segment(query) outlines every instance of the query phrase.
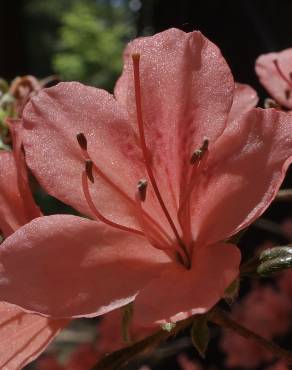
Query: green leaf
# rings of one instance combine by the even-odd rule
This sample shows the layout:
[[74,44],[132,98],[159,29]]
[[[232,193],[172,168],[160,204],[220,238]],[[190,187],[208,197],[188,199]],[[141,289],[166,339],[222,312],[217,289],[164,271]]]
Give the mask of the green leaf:
[[191,336],[192,342],[195,347],[199,353],[201,357],[205,358],[205,354],[208,346],[209,340],[209,330],[207,322],[207,317],[206,315],[202,315],[193,321],[193,324],[191,330]]
[[237,279],[234,280],[225,291],[224,300],[230,305],[232,305],[238,297],[240,285],[240,281],[238,277]]

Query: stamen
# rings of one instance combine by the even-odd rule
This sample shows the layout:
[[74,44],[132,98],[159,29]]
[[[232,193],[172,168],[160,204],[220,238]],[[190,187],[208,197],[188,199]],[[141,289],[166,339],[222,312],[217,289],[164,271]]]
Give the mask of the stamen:
[[195,150],[195,151],[192,155],[190,161],[191,164],[195,164],[197,161],[201,160],[205,153],[207,152],[209,144],[209,139],[207,138],[206,137],[203,141],[203,143],[199,149]]
[[[147,181],[145,180],[140,180],[137,185],[137,190],[135,196],[136,203],[137,207],[136,206],[137,214],[137,218],[139,222],[140,226],[144,233],[146,237],[153,246],[158,249],[165,250],[173,250],[173,246],[166,241],[161,234],[160,234],[152,227],[151,227],[149,223],[147,223],[144,217],[144,214],[142,206],[143,198],[143,194],[144,190],[146,196]],[[141,195],[141,188],[143,189]]]
[[[277,59],[276,58],[273,62],[278,73],[283,80],[287,83],[290,88],[292,88],[292,81],[286,77],[282,70],[281,69],[279,65],[279,63]],[[288,76],[291,78],[291,75]]]
[[147,186],[148,184],[147,180],[143,179],[144,180],[139,180],[137,186],[137,187],[141,201],[143,202],[146,200],[146,196]]
[[87,151],[87,140],[84,134],[82,133],[78,133],[76,136],[78,142],[80,147],[84,150]]
[[85,198],[88,205],[93,214],[96,218],[97,219],[106,224],[117,229],[124,231],[130,232],[138,235],[145,236],[144,233],[138,230],[121,225],[111,221],[106,218],[98,211],[93,202],[92,198],[90,194],[88,183],[88,177],[87,170],[85,169],[82,174],[82,187]]
[[161,207],[180,246],[184,245],[172,219],[167,209],[163,200],[154,176],[151,165],[151,161],[149,157],[148,150],[146,144],[144,129],[144,125],[142,113],[141,89],[140,78],[140,54],[132,54],[133,67],[134,71],[135,98],[136,102],[136,106],[137,120],[140,138],[141,146],[143,154],[146,169],[148,174],[155,193]]
[[285,96],[288,101],[291,95],[291,91],[287,89],[285,91]]
[[[89,153],[87,151],[87,140],[84,134],[80,132],[76,137],[81,148],[85,161],[92,161],[92,170],[97,175],[110,186],[113,190],[115,192],[120,196],[128,203],[132,210],[136,210],[136,202],[130,197],[118,186],[91,160]],[[147,220],[149,222],[160,231],[158,232],[162,234],[166,239],[171,240],[167,233],[163,230],[160,226],[148,213],[144,212],[144,216]],[[92,172],[88,168],[85,172],[87,176]],[[86,146],[83,144],[86,143]],[[81,142],[81,146],[80,144],[79,142]]]
[[90,183],[94,183],[93,170],[92,172],[93,168],[93,164],[92,160],[89,159],[85,161],[85,169],[88,179],[92,182]]
[[191,157],[190,162],[192,169],[189,177],[188,182],[181,199],[178,212],[178,218],[183,230],[185,239],[189,240],[191,236],[190,213],[190,209],[189,204],[191,195],[198,177],[203,169],[208,158],[209,152],[209,138],[204,138],[202,145],[196,150]]

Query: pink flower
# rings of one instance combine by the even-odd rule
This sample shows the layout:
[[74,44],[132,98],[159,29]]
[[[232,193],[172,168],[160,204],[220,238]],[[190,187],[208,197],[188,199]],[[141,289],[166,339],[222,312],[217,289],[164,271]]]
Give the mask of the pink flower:
[[292,109],[292,48],[276,53],[275,52],[262,55],[256,60],[255,70],[262,84],[267,90],[272,97],[280,104],[288,109]]
[[[285,334],[289,329],[291,321],[291,305],[284,295],[268,286],[264,287],[256,286],[244,299],[240,304],[236,305],[233,310],[233,318],[240,323],[251,330],[269,340],[273,339],[273,337]],[[237,334],[228,330],[224,330],[224,334],[221,346],[227,355],[226,364],[227,367],[233,367],[254,368],[265,362],[269,361],[274,357],[271,353],[259,346],[251,340],[244,339]]]
[[265,369],[267,370],[289,370],[290,368],[287,364],[282,361],[279,361],[277,362],[271,366],[269,366],[269,367]]
[[[67,324],[67,320],[53,320],[34,314],[27,313],[15,306],[4,302],[0,302],[0,369],[19,369],[35,359],[49,344],[63,327]],[[34,218],[41,215],[39,210],[34,202],[30,192],[23,156],[20,147],[20,137],[19,132],[14,131],[14,155],[10,152],[0,152],[0,229],[6,238],[22,225]]]
[[9,93],[15,98],[14,105],[14,109],[18,117],[21,116],[26,103],[28,102],[31,97],[41,90],[42,86],[41,81],[38,81],[34,76],[29,75],[21,77],[18,77],[13,80],[9,89]]
[[267,208],[277,192],[291,160],[292,148],[292,118],[287,114],[271,109],[254,109],[258,97],[248,86],[238,86],[234,94],[234,82],[229,69],[218,48],[198,32],[188,33],[172,29],[154,36],[135,40],[126,48],[124,69],[115,89],[115,95],[77,83],[61,83],[55,87],[43,90],[29,102],[23,113],[24,143],[27,161],[34,174],[48,192],[94,220],[68,215],[57,215],[39,218],[24,226],[4,242],[0,251],[1,270],[0,295],[6,300],[30,310],[55,317],[97,316],[134,301],[135,322],[147,326],[155,322],[176,321],[195,313],[207,312],[223,295],[226,288],[238,275],[240,253],[236,246],[224,241],[250,224]]

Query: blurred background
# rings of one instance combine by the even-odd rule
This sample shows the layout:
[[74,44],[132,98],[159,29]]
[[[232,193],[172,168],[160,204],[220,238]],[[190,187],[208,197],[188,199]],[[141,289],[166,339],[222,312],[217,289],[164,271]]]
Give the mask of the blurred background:
[[133,37],[152,34],[171,27],[177,27],[186,31],[200,30],[220,47],[238,81],[252,84],[262,93],[254,72],[254,61],[257,56],[266,52],[284,49],[292,44],[292,33],[291,24],[292,4],[290,0],[203,0],[182,0],[176,1],[156,0],[15,0],[2,0],[0,16],[0,42],[1,48],[0,69],[2,77],[10,79],[18,75],[31,74],[41,78],[56,73],[63,79],[82,81],[107,88],[111,88],[121,69],[121,53],[126,42]]
[[[16,77],[29,74],[41,79],[50,76],[57,80],[75,80],[106,89],[111,91],[122,67],[122,52],[126,43],[133,38],[153,34],[171,27],[177,27],[185,31],[200,30],[211,40],[218,45],[230,66],[236,81],[249,84],[255,88],[261,97],[261,104],[267,95],[259,83],[254,71],[255,60],[260,54],[292,47],[292,0],[206,0],[202,1],[190,0],[169,1],[163,0],[1,0],[0,17],[0,76],[10,82]],[[228,357],[220,344],[220,333],[217,328],[213,332],[210,348],[205,362],[199,359],[187,335],[182,335],[164,346],[157,352],[133,364],[129,365],[128,369],[165,370],[180,369],[185,370],[239,368],[263,369],[269,361],[265,359],[245,366],[240,361],[228,363]],[[249,229],[241,240],[245,258],[250,257],[254,249],[268,243],[276,245],[286,243],[292,240],[291,226],[292,208],[290,202],[275,202],[268,210],[260,221]],[[57,369],[51,360],[54,356],[64,360],[69,353],[75,350],[78,346],[94,342],[98,336],[99,320],[80,320],[64,333],[43,357],[44,361],[27,367],[42,370]],[[52,198],[43,197],[45,213],[71,212]],[[248,282],[243,282],[241,294],[243,300],[256,289]],[[73,363],[66,368],[76,370],[89,369],[85,362],[86,356],[91,356],[85,351],[84,360],[80,359],[78,368]],[[287,329],[279,341],[291,349],[291,337],[287,323]],[[282,186],[292,188],[292,177],[290,172]],[[263,284],[278,288],[273,281],[267,280]],[[254,308],[253,303],[247,309]],[[253,356],[248,352],[245,356]]]

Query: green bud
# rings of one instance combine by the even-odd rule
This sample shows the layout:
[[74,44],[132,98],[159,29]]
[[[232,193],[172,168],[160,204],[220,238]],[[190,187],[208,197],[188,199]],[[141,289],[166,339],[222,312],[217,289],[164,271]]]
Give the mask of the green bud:
[[283,270],[288,269],[292,267],[292,246],[279,246],[281,247],[276,247],[268,249],[261,253],[260,258],[260,263],[257,269],[257,273],[262,276],[267,277]]

